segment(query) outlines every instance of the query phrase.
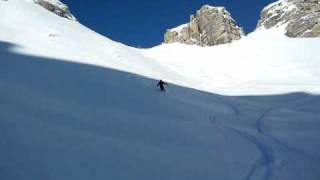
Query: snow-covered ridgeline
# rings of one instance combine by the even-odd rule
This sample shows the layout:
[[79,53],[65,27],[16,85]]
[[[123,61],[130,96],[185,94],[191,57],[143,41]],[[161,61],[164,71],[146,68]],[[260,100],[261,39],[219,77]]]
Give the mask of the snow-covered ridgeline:
[[296,38],[299,37],[307,37],[309,38],[320,37],[320,17],[319,13],[320,9],[320,1],[310,0],[306,0],[302,1],[298,0],[282,0],[271,4],[262,10],[261,14],[261,18],[259,21],[257,28],[260,29],[269,29],[273,27],[282,26],[286,27],[285,31],[285,35]]
[[76,19],[71,13],[67,5],[58,0],[33,0],[33,2],[38,4],[45,8],[46,9],[58,15],[59,16],[72,20],[76,21]]

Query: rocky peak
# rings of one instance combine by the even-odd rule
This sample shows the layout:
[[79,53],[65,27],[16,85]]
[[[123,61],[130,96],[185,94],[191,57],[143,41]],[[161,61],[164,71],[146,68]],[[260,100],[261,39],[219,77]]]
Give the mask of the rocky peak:
[[263,9],[261,13],[261,19],[259,20],[257,28],[265,28],[267,29],[281,25],[286,25],[286,35],[290,37],[320,37],[320,0],[281,0],[271,4]]
[[52,12],[61,17],[76,21],[76,19],[71,13],[69,10],[68,6],[58,0],[34,0],[34,2],[38,4],[48,10]]
[[194,44],[204,46],[210,46],[229,43],[235,40],[239,40],[244,34],[242,28],[238,27],[234,19],[232,18],[230,13],[223,7],[215,7],[207,5],[203,5],[201,9],[197,11],[195,15],[190,15],[190,22],[186,24],[180,26],[176,28],[170,29],[165,33],[164,38],[165,43],[169,43],[178,42],[186,44]]

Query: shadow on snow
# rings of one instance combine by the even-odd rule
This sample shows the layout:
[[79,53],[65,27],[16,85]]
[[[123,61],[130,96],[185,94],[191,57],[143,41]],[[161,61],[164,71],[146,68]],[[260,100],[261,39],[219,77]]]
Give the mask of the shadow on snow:
[[[319,115],[320,96],[311,95],[301,92],[281,95],[265,96],[225,96],[203,92],[197,90],[169,84],[168,93],[160,93],[156,85],[158,80],[150,79],[134,74],[101,67],[53,59],[16,54],[10,51],[15,45],[0,41],[0,157],[0,179],[69,179],[133,179],[173,180],[200,179],[270,179],[277,176],[292,179],[301,179],[306,176],[311,180],[320,177],[318,169],[320,162],[319,145],[314,145],[319,139],[320,120]],[[308,168],[299,174],[294,171],[307,165]],[[299,145],[305,141],[310,141],[311,147]],[[241,141],[245,146],[238,145]],[[305,135],[298,134],[305,131]]]

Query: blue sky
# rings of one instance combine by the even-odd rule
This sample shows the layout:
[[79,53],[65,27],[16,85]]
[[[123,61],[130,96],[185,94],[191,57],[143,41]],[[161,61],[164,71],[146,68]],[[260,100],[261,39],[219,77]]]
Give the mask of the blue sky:
[[207,4],[215,6],[225,6],[230,12],[239,25],[243,27],[246,33],[253,31],[257,23],[261,9],[265,6],[275,1],[276,0],[121,0],[92,0],[88,1],[70,0],[61,0],[68,5],[72,12],[78,19],[83,24],[96,31],[97,32],[106,36],[113,40],[135,47],[151,47],[160,44],[163,40],[163,36],[166,30],[184,23],[188,22],[190,15],[195,13],[202,5]]

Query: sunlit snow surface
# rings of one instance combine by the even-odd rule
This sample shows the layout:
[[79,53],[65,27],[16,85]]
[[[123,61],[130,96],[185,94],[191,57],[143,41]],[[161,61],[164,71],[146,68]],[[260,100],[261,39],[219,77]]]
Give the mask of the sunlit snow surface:
[[178,79],[173,80],[174,82],[210,92],[218,92],[224,94],[238,95],[241,94],[264,94],[301,91],[315,93],[319,92],[320,74],[318,70],[320,67],[320,61],[317,54],[320,43],[320,38],[308,39],[293,39],[283,36],[282,29],[278,28],[266,31],[264,30],[257,31],[240,40],[230,44],[204,48],[196,46],[191,46],[179,44],[174,44],[162,45],[143,52],[148,56],[157,59],[185,78],[181,83]]
[[[260,30],[231,44],[205,48],[176,44],[162,45],[149,49],[135,49],[112,41],[95,33],[77,22],[62,18],[27,0],[0,1],[0,179],[9,180],[74,180],[106,180],[150,180],[240,180],[320,180],[320,122],[319,69],[320,63],[318,56],[319,39],[291,39],[283,36],[281,28],[269,30]],[[160,78],[170,82],[166,93],[161,94],[155,86],[156,82]]]

